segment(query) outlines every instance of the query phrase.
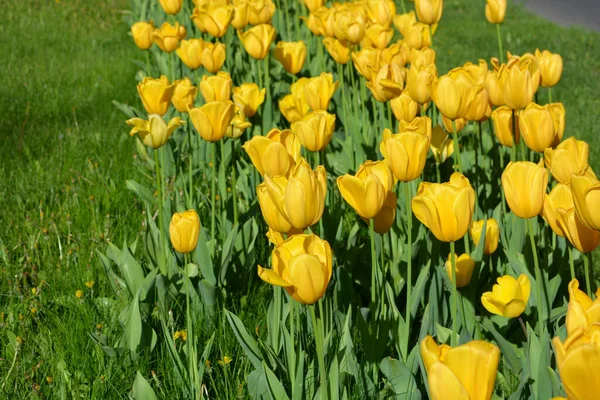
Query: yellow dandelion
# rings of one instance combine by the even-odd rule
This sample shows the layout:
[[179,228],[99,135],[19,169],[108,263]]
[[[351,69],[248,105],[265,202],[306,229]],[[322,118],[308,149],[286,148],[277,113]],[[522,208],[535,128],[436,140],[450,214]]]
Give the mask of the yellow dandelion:
[[37,313],[37,309],[36,307],[32,307],[30,310],[31,314],[34,315]]
[[211,364],[210,360],[206,360],[205,363],[206,369],[210,369],[211,368]]
[[39,290],[35,287],[34,286],[31,290],[31,292],[33,295],[37,295],[38,291]]
[[77,289],[79,290],[76,290],[75,295],[78,299],[81,299],[83,296],[83,291],[81,289]]
[[96,325],[96,329],[99,331],[102,330],[103,326],[103,325],[99,323],[99,324]]
[[86,281],[85,284],[85,285],[88,289],[92,289],[95,283],[95,281],[91,280],[90,281]]
[[53,381],[53,377],[51,376],[47,376],[46,378],[46,382],[49,384],[51,384]]

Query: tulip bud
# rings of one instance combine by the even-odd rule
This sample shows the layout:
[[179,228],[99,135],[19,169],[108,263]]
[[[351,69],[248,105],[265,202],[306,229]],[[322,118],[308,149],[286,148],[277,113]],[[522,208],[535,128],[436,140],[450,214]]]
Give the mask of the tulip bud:
[[242,110],[237,106],[235,106],[235,113],[233,118],[225,134],[228,138],[236,139],[240,137],[246,129],[250,127],[251,123],[247,121],[245,116]]
[[174,82],[175,87],[171,101],[174,106],[179,112],[183,113],[187,113],[189,109],[193,107],[194,103],[197,93],[197,87],[193,85],[189,78],[185,78]]
[[317,110],[309,113],[299,121],[292,123],[291,129],[302,144],[308,150],[313,152],[324,150],[331,140],[335,127],[336,116],[321,110]]
[[254,166],[262,176],[268,175],[273,176],[286,176],[290,170],[300,159],[301,144],[294,133],[288,129],[281,131],[277,129],[273,129],[265,136],[254,136],[242,146],[250,158]]
[[189,110],[189,116],[194,126],[202,138],[210,142],[214,142],[223,138],[228,128],[232,121],[235,114],[235,107],[233,102],[229,101],[213,101],[203,105],[202,107]]
[[221,101],[226,101],[230,99],[232,87],[232,81],[230,75],[226,72],[220,71],[214,76],[204,75],[200,84],[200,90],[206,102]]
[[408,33],[411,26],[417,22],[416,16],[414,11],[407,12],[409,13],[395,15],[393,21],[395,26],[402,35],[402,36],[406,37]]
[[160,3],[163,9],[167,14],[174,15],[178,13],[181,9],[183,0],[159,0]]
[[587,331],[590,328],[595,324],[600,323],[600,288],[596,293],[596,299],[592,300],[588,295],[579,289],[579,283],[577,279],[574,279],[569,282],[568,289],[570,297],[567,310],[566,321],[567,335],[570,336],[576,331],[581,328]]
[[366,18],[364,14],[358,10],[342,9],[335,13],[334,18],[333,31],[334,29],[334,35],[338,40],[350,42],[352,44],[358,44],[363,40],[366,28]]
[[400,40],[392,44],[378,52],[380,55],[380,64],[393,64],[397,65],[402,68],[404,68],[410,55],[410,50],[407,44],[402,40]]
[[[436,62],[436,55],[434,50],[429,47],[424,47],[420,49],[409,49],[408,61],[409,61],[412,67],[413,65],[419,69],[423,66],[426,67]],[[434,73],[437,77],[437,68]]]
[[233,16],[234,7],[228,4],[216,3],[212,3],[199,8],[195,7],[191,17],[193,24],[202,32],[207,33],[212,36],[219,38],[225,35]]
[[380,145],[380,150],[385,160],[390,167],[396,179],[402,182],[409,182],[419,177],[424,168],[429,148],[430,141],[430,137],[419,133],[411,132],[404,132],[390,137],[383,140]]
[[600,243],[600,231],[591,229],[585,225],[577,214],[574,207],[567,210],[558,207],[556,220],[558,225],[570,243],[582,253],[589,253],[596,249]]
[[503,172],[501,179],[503,188],[508,205],[513,213],[522,218],[527,219],[535,217],[542,211],[548,183],[548,175],[547,171],[544,167],[534,163],[522,161],[523,162],[510,162]]
[[238,36],[248,54],[254,58],[260,60],[264,59],[269,52],[270,46],[275,36],[276,32],[273,26],[266,24],[261,24],[251,28],[244,32],[238,29]]
[[389,26],[382,25],[378,24],[371,24],[365,31],[365,35],[361,43],[362,47],[365,48],[372,47],[380,49],[386,48],[392,39],[394,32]]
[[449,136],[447,132],[439,126],[436,126],[432,131],[431,141],[430,144],[430,148],[438,165],[444,162],[452,155],[454,151],[453,138]]
[[184,253],[192,252],[196,247],[200,229],[200,222],[198,214],[195,210],[188,210],[188,211],[173,214],[169,228],[170,239],[173,247],[177,252]]
[[435,25],[430,29],[428,25],[418,22],[407,28],[407,32],[405,36],[406,43],[410,49],[414,49],[418,50],[427,47],[431,47],[431,36],[435,31],[437,26]]
[[156,114],[163,116],[168,110],[175,87],[175,85],[169,83],[167,76],[162,76],[157,79],[146,77],[137,85],[137,89],[145,109],[148,114]]
[[503,22],[505,17],[506,12],[507,4],[506,0],[488,0],[485,9],[485,15],[488,22],[494,24],[499,24]]
[[507,73],[505,63],[498,70],[490,71],[489,70],[486,74],[484,83],[486,91],[488,92],[489,99],[492,105],[499,107],[500,106],[504,106],[504,90],[506,77]]
[[[394,223],[396,214],[397,204],[397,198],[395,192],[388,192],[381,209],[375,216],[373,219],[373,230],[377,233],[382,235],[388,232],[391,228]],[[363,218],[366,223],[370,223],[369,219]]]
[[417,64],[412,64],[408,72],[407,81],[407,87],[410,97],[416,102],[420,104],[428,103],[431,99],[431,94],[429,88],[429,82],[437,78],[437,69],[435,64],[430,64],[417,66]]
[[396,119],[400,121],[412,121],[416,116],[418,109],[418,105],[411,97],[408,92],[408,90],[404,90],[398,97],[391,99],[389,103]]
[[447,74],[439,78],[439,80],[434,78],[430,84],[431,97],[442,114],[448,119],[453,120],[460,118],[464,118],[471,104],[478,92],[482,90],[481,85],[476,85],[473,75],[465,69],[460,67],[452,70]]
[[494,253],[498,247],[499,237],[499,227],[497,222],[494,218],[490,218],[486,220],[472,221],[469,232],[472,239],[475,244],[478,245],[480,241],[484,223],[486,224],[484,247],[484,254],[488,255]]
[[547,50],[541,52],[536,48],[535,55],[539,63],[541,78],[541,85],[545,87],[552,87],[556,85],[560,79],[563,71],[563,60],[560,55],[551,53]]
[[371,80],[372,76],[378,72],[381,60],[381,51],[377,49],[371,49],[367,48],[361,50],[357,52],[353,52],[351,55],[353,62],[353,64],[357,71],[367,80]]
[[485,89],[484,84],[479,85],[480,89],[474,98],[469,107],[464,118],[469,121],[476,121],[480,122],[485,121],[491,116],[492,111],[488,93]]
[[394,64],[386,64],[380,68],[376,75],[372,76],[371,81],[366,84],[377,101],[384,102],[397,97],[401,94],[404,87],[404,69]]
[[270,243],[277,246],[284,242],[285,239],[281,233],[273,230],[270,226],[266,235]]
[[306,46],[303,41],[293,42],[287,42],[279,41],[273,53],[276,60],[280,62],[288,73],[293,74],[297,74],[303,67],[306,57]]
[[542,216],[551,228],[553,232],[559,236],[564,237],[565,235],[562,229],[558,224],[557,220],[558,214],[558,209],[561,208],[566,210],[574,208],[574,202],[571,190],[567,185],[559,183],[545,197],[542,212]]
[[574,202],[576,207],[576,211],[583,223],[589,227],[596,230],[600,230],[600,210],[597,205],[600,204],[600,182],[592,173],[581,176],[573,176],[571,180],[571,186]]
[[366,5],[367,13],[368,17],[373,23],[388,26],[391,24],[396,13],[396,6],[392,0],[367,0]]
[[206,41],[202,54],[202,64],[207,71],[214,74],[218,72],[221,68],[225,61],[226,56],[226,52],[225,45],[221,43],[214,44]]
[[245,29],[249,23],[249,10],[250,5],[249,1],[242,1],[234,2],[233,7],[233,15],[232,19],[230,23],[233,28],[237,30]]
[[402,120],[399,121],[399,132],[412,132],[421,134],[431,138],[432,134],[432,122],[430,118],[426,116],[421,117],[416,117],[410,122]]
[[161,25],[161,27],[155,30],[152,34],[152,38],[154,42],[158,45],[161,50],[165,52],[170,53],[178,48],[180,40],[185,39],[185,28],[177,22],[173,25],[166,22]]
[[[495,136],[503,146],[512,147],[515,141],[515,137],[517,145],[520,141],[519,116],[513,113],[513,110],[505,106],[501,106],[492,111],[491,118],[493,123]],[[512,118],[516,119],[514,123]],[[515,128],[515,132],[513,132],[513,127]]]
[[415,7],[418,19],[423,23],[428,25],[432,25],[438,23],[442,16],[443,8],[443,0],[415,0]]
[[565,124],[565,109],[563,103],[551,103],[544,106],[549,110],[553,120],[554,124],[555,137],[551,147],[557,147],[561,141],[564,134]]
[[332,272],[332,252],[329,244],[314,234],[305,235],[300,233],[289,238],[274,249],[272,255],[272,269],[263,269],[259,264],[257,273],[261,279],[270,284],[283,287],[289,295],[297,301],[304,304],[314,304],[325,294]]
[[301,120],[304,116],[308,114],[309,110],[309,106],[300,98],[292,94],[283,97],[278,103],[280,111],[289,123],[293,123]]
[[474,210],[475,193],[468,179],[460,173],[454,172],[447,183],[435,183],[421,182],[417,194],[412,200],[412,210],[419,221],[429,228],[438,240],[446,242],[453,242],[463,237],[468,230]]
[[310,12],[312,13],[316,11],[321,7],[324,5],[324,0],[303,0],[303,2]]
[[275,4],[270,0],[253,0],[249,2],[249,23],[252,25],[270,24],[274,13],[276,9]]
[[490,313],[510,318],[515,318],[520,316],[526,308],[530,293],[530,281],[526,274],[522,274],[516,279],[509,275],[505,275],[497,279],[498,283],[493,286],[492,292],[484,292],[481,299],[483,305]]
[[277,232],[289,234],[294,234],[299,232],[294,230],[290,222],[285,218],[269,195],[265,181],[257,187],[257,196],[262,215],[265,221],[270,228]]
[[151,47],[153,43],[152,38],[152,34],[155,28],[152,20],[148,22],[138,22],[132,25],[131,30],[132,35],[135,43],[137,47],[143,50],[147,50]]
[[303,93],[307,103],[310,108],[316,111],[319,110],[327,111],[332,97],[339,86],[339,82],[333,82],[333,74],[323,72],[317,77],[310,78],[303,87]]
[[192,39],[188,40],[182,40],[179,48],[175,51],[183,63],[187,65],[189,68],[194,70],[200,68],[202,65],[202,56],[204,49],[205,45],[203,39]]
[[178,117],[171,119],[167,125],[160,115],[151,114],[148,121],[137,118],[133,118],[126,121],[127,124],[133,127],[130,133],[131,137],[137,133],[142,141],[148,146],[157,149],[165,144],[171,135],[177,128],[186,123]]
[[531,150],[543,153],[546,148],[552,147],[554,143],[560,142],[559,133],[556,131],[553,116],[548,105],[542,106],[531,102],[519,115],[519,128],[524,141]]
[[[455,256],[456,284],[457,288],[461,288],[466,286],[470,283],[475,264],[474,260],[467,254],[462,254],[456,260],[456,254]],[[447,260],[445,264],[446,271],[451,283],[452,281],[452,254],[449,254]]]
[[584,175],[589,168],[588,160],[589,152],[589,145],[584,141],[577,141],[574,137],[570,137],[557,146],[555,149],[550,148],[544,149],[544,158],[545,164],[555,179],[560,182],[566,184],[570,184],[572,175]]
[[[442,115],[442,124],[445,130],[453,134],[454,134],[454,132],[458,133],[462,131],[462,129],[466,126],[467,122],[468,121],[464,118],[459,118],[455,120],[451,120]],[[454,121],[454,126],[453,124]]]
[[323,38],[323,43],[328,52],[335,62],[339,64],[347,64],[350,58],[350,49],[347,42],[338,40],[334,38],[330,37]]
[[233,100],[235,104],[243,110],[245,116],[250,117],[254,116],[260,106],[265,100],[266,88],[260,89],[256,83],[245,83],[240,86],[233,88]]
[[535,93],[533,79],[529,70],[520,66],[518,60],[515,59],[508,63],[507,66],[506,76],[504,82],[504,100],[507,106],[512,109],[522,109],[532,102]]

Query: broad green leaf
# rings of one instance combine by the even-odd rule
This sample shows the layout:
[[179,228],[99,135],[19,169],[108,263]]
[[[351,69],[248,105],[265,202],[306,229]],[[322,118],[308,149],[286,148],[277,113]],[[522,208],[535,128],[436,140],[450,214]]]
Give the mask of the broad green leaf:
[[262,365],[264,373],[266,377],[267,385],[268,390],[272,400],[289,400],[289,399],[282,384],[275,375],[269,368],[266,363],[263,362]]
[[153,400],[157,399],[157,398],[151,386],[142,375],[139,371],[137,371],[135,380],[133,386],[133,398],[137,400]]
[[250,361],[256,369],[262,370],[262,356],[257,343],[255,339],[250,336],[243,324],[236,315],[226,310],[225,311],[226,317],[238,340],[238,341],[244,350]]

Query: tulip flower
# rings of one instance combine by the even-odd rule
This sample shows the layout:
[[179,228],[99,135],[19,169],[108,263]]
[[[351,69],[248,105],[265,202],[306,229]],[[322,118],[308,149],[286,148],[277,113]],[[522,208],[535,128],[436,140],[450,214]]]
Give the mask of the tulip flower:
[[297,74],[303,67],[306,57],[306,47],[305,43],[301,41],[295,42],[287,42],[279,41],[276,46],[273,53],[275,59],[281,63],[286,71],[291,74]]
[[137,47],[143,50],[147,50],[153,45],[152,34],[155,29],[153,21],[152,20],[147,22],[138,22],[132,25],[131,29],[131,33],[135,43]]
[[[520,141],[519,117],[517,113],[516,116],[511,109],[505,106],[501,106],[492,111],[491,118],[493,123],[495,136],[502,145],[509,147],[513,147],[516,138],[517,145]],[[516,119],[513,125],[513,117]],[[515,128],[515,132],[513,132],[513,127]]]
[[324,150],[332,138],[335,127],[336,115],[327,113],[326,111],[318,110],[309,113],[299,121],[292,123],[291,129],[305,148],[312,152]]
[[567,335],[569,336],[582,327],[586,331],[594,325],[600,323],[600,287],[596,293],[596,299],[592,300],[587,294],[579,289],[579,283],[577,279],[572,279],[568,286],[568,289],[570,297],[567,310],[566,321]]
[[281,112],[284,117],[288,122],[293,123],[301,120],[304,116],[308,114],[309,110],[308,104],[300,98],[292,94],[284,96],[279,102],[278,105]]
[[482,90],[481,85],[477,86],[473,76],[470,72],[463,68],[459,67],[452,70],[438,79],[433,78],[430,84],[431,97],[442,114],[448,119],[453,120],[464,117],[468,110],[478,91]]
[[233,17],[233,6],[221,3],[212,3],[199,8],[198,7],[194,8],[191,18],[195,26],[202,32],[210,34],[212,36],[219,38],[225,35],[226,32]]
[[362,76],[369,81],[371,80],[373,75],[377,73],[379,69],[381,55],[381,51],[374,49],[370,48],[366,48],[361,50],[357,52],[353,52],[351,55],[354,66],[361,76]]
[[510,318],[515,318],[520,316],[526,308],[530,293],[530,281],[526,274],[522,274],[516,279],[509,275],[505,275],[496,279],[498,283],[493,286],[492,291],[483,293],[481,300],[483,305],[490,313]]
[[508,205],[513,213],[522,218],[527,219],[535,217],[542,211],[548,183],[548,175],[547,171],[544,167],[534,163],[533,162],[510,162],[503,172],[501,179],[502,185]]
[[200,84],[200,90],[206,102],[221,101],[227,101],[231,97],[232,85],[232,81],[230,75],[226,72],[220,70],[217,74],[212,76],[204,75]]
[[559,182],[545,197],[542,212],[542,216],[551,228],[553,232],[559,236],[564,237],[565,235],[562,229],[558,224],[557,220],[558,214],[558,209],[568,210],[574,208],[574,202],[572,193],[570,187]]
[[550,103],[545,105],[549,110],[552,117],[554,123],[555,139],[553,143],[552,142],[552,147],[557,147],[562,140],[564,134],[565,126],[565,109],[563,103]]
[[[464,127],[466,126],[467,122],[468,121],[464,118],[459,118],[455,120],[451,120],[442,115],[442,124],[443,126],[446,131],[454,133],[454,131],[457,133],[461,132]],[[454,125],[453,127],[453,123],[454,121]]]
[[519,128],[524,141],[531,150],[539,152],[544,152],[544,150],[560,142],[560,138],[558,133],[555,128],[555,123],[552,114],[548,105],[542,106],[531,102],[519,115]]
[[148,114],[157,114],[162,116],[167,112],[175,88],[175,84],[169,84],[169,80],[166,76],[162,76],[156,79],[148,77],[146,77],[137,85],[137,89],[145,109]]
[[435,31],[438,25],[434,25],[430,28],[428,25],[418,22],[411,26],[407,29],[407,33],[405,37],[405,41],[410,49],[417,49],[417,50],[428,47],[431,47],[432,41],[431,35],[436,32]]
[[380,150],[385,160],[390,167],[396,179],[402,182],[409,182],[419,177],[424,169],[425,163],[429,149],[430,141],[430,137],[416,132],[401,132],[400,134],[391,136],[383,140],[380,145]]
[[180,47],[175,51],[183,63],[187,65],[190,69],[194,70],[200,68],[202,65],[202,55],[204,50],[205,44],[202,39],[192,39],[188,40],[182,40],[180,43]]
[[235,104],[243,110],[245,116],[250,117],[254,116],[260,106],[265,100],[266,88],[260,89],[256,83],[245,83],[240,86],[233,88],[233,100]]
[[283,287],[290,296],[297,301],[304,304],[314,304],[325,294],[332,272],[332,252],[329,244],[314,234],[299,234],[289,238],[275,248],[272,253],[272,269],[263,269],[259,264],[257,273],[261,279],[270,284]]
[[160,3],[165,13],[172,15],[178,14],[182,7],[183,0],[159,0]]
[[228,138],[236,139],[240,137],[246,129],[250,127],[251,123],[247,121],[245,116],[242,110],[236,105],[235,108],[235,113],[233,118],[225,134]]
[[174,106],[179,112],[183,113],[187,113],[189,108],[193,107],[195,99],[197,95],[197,87],[193,85],[189,78],[185,78],[174,82],[175,87],[171,101]]
[[514,55],[507,51],[508,62],[507,63],[507,67],[509,67],[513,59],[516,60],[518,65],[521,70],[528,70],[531,77],[532,85],[531,89],[533,94],[538,90],[541,79],[541,72],[539,63],[537,59],[534,54],[530,53],[526,53],[520,56]]
[[235,115],[235,107],[233,102],[229,101],[215,101],[204,104],[201,108],[194,108],[189,110],[189,116],[194,126],[204,140],[211,142],[215,142],[223,138]]
[[581,176],[573,176],[571,180],[571,187],[576,210],[577,213],[583,223],[589,227],[596,230],[600,230],[600,210],[597,205],[600,204],[600,182],[592,173]]
[[429,334],[420,342],[420,353],[427,373],[431,400],[457,399],[472,400],[490,400],[493,394],[500,353],[498,347],[485,341],[475,340],[456,347],[451,347],[445,344],[438,345]]
[[260,60],[264,59],[267,55],[271,44],[275,37],[276,32],[273,26],[266,24],[262,24],[253,27],[245,31],[238,30],[238,36],[248,54],[254,58]]
[[437,77],[437,69],[434,63],[431,64],[423,65],[412,64],[408,71],[407,78],[407,87],[410,97],[416,102],[420,104],[428,103],[431,99],[431,95],[428,83]]
[[233,16],[230,23],[233,28],[237,30],[245,29],[249,23],[249,15],[250,3],[246,0],[241,1],[233,2]]
[[433,25],[438,23],[442,16],[443,8],[443,0],[415,0],[415,7],[418,19],[423,23],[429,25]]
[[556,362],[564,389],[567,395],[568,399],[579,400],[594,400],[600,392],[600,369],[597,368],[600,363],[600,324],[595,324],[587,331],[582,328],[578,329],[568,336],[563,344],[559,337],[555,337],[552,341],[556,358]]
[[[415,65],[418,69],[423,66],[428,66],[436,63],[436,55],[434,50],[429,47],[424,47],[420,49],[409,49],[406,47],[408,50],[408,61],[411,65]],[[435,74],[437,76],[437,69]],[[405,46],[400,47],[404,48]]]
[[541,52],[536,48],[535,55],[539,63],[541,78],[541,85],[545,87],[552,87],[556,85],[560,79],[563,71],[563,60],[560,55],[551,53],[547,49]]
[[201,58],[202,64],[207,71],[213,74],[218,72],[224,64],[226,56],[226,52],[225,45],[221,43],[214,44],[209,42],[206,42],[203,49]]
[[600,231],[591,229],[585,225],[577,214],[574,207],[568,210],[561,208],[557,208],[557,216],[556,218],[557,224],[563,232],[565,236],[573,246],[583,253],[589,253],[596,249],[600,243]]
[[481,235],[483,228],[484,223],[486,223],[485,237],[484,246],[484,254],[488,255],[494,253],[498,247],[499,237],[499,227],[497,222],[494,218],[490,218],[486,220],[473,221],[470,226],[469,232],[472,239],[475,244],[478,244],[480,241]]
[[373,47],[378,49],[382,49],[386,48],[392,39],[394,33],[393,29],[386,25],[377,24],[373,24],[366,28],[364,37],[361,43],[363,48]]
[[338,40],[345,41],[355,45],[360,43],[363,39],[365,35],[367,21],[364,13],[357,10],[343,9],[335,13],[334,17],[333,26],[334,35]]
[[555,149],[550,148],[544,149],[544,158],[545,164],[555,179],[560,182],[566,184],[570,184],[572,175],[584,175],[589,169],[588,159],[589,151],[589,147],[587,143],[583,141],[577,141],[574,137],[570,137],[558,145]]
[[175,25],[172,25],[165,21],[160,28],[155,30],[152,34],[152,38],[154,42],[158,45],[161,50],[165,52],[170,53],[177,49],[181,40],[185,38],[186,32],[185,27],[181,26],[176,21]]
[[250,25],[270,24],[274,13],[276,9],[275,4],[270,0],[253,0],[249,2],[249,14],[248,16]]
[[285,241],[285,239],[281,233],[273,230],[270,226],[266,235],[269,242],[274,245],[279,245]]
[[[382,235],[388,232],[391,228],[394,223],[396,214],[397,204],[397,198],[394,192],[389,192],[385,199],[381,210],[377,213],[373,219],[374,226],[373,227],[374,232]],[[366,223],[370,223],[369,219],[363,218]]]
[[447,132],[439,126],[437,126],[432,130],[432,134],[430,144],[430,149],[434,156],[437,165],[444,163],[454,152],[453,140],[451,136],[449,136]]
[[490,103],[495,106],[504,106],[504,90],[507,73],[506,66],[507,65],[503,64],[496,70],[487,72],[485,77],[484,84],[489,97]]
[[173,214],[169,228],[170,239],[173,247],[177,252],[184,253],[192,252],[196,247],[200,229],[200,220],[196,210],[188,210],[188,211]]
[[[431,138],[432,134],[432,122],[430,118],[426,116],[421,117],[416,117],[410,122],[402,120],[399,121],[399,132],[410,132],[419,133],[428,137]],[[383,138],[386,138],[385,133]]]
[[[457,259],[455,254],[456,278],[457,282],[456,284],[457,288],[461,288],[466,286],[470,283],[475,265],[474,260],[467,254],[462,254]],[[449,254],[447,260],[445,264],[446,271],[451,282],[452,282],[452,254]]]
[[509,108],[516,110],[524,108],[532,102],[534,97],[535,92],[533,78],[528,68],[522,68],[517,59],[512,59],[507,65],[506,75],[504,81],[504,101]]
[[393,19],[396,13],[396,8],[395,3],[391,0],[366,0],[366,7],[367,13],[369,20],[376,24],[379,24],[389,26],[393,21]]
[[474,210],[475,198],[475,193],[468,179],[459,172],[454,172],[450,178],[449,182],[440,184],[424,182],[420,183],[417,194],[412,200],[412,210],[419,221],[429,228],[438,240],[446,242],[453,242],[463,237],[468,230]]
[[411,121],[415,118],[418,111],[418,103],[413,100],[409,94],[408,90],[404,90],[398,97],[391,99],[389,103],[392,109],[394,115],[397,120],[402,121]]
[[182,121],[179,116],[171,119],[167,125],[162,117],[156,114],[151,114],[148,121],[137,118],[133,118],[126,121],[127,124],[133,127],[129,134],[132,136],[138,134],[143,143],[155,149],[157,149],[165,144],[171,135],[177,128],[186,123]]
[[310,78],[303,87],[303,92],[306,102],[311,109],[316,111],[319,110],[327,111],[332,97],[339,86],[339,82],[333,82],[333,74],[323,72],[317,77]]
[[324,0],[302,0],[305,5],[311,13],[312,13],[316,11],[321,7],[324,5]]
[[374,75],[372,77],[371,81],[366,84],[377,101],[384,102],[397,97],[401,94],[404,87],[404,70],[395,64],[387,64],[382,66],[378,72]]
[[350,59],[350,49],[347,42],[338,40],[332,37],[327,37],[323,39],[323,43],[328,52],[333,59],[336,63],[346,65]]
[[318,36],[326,36],[326,28],[319,14],[321,10],[329,15],[334,15],[330,12],[333,10],[326,7],[322,7],[314,12],[310,12],[308,17],[301,16],[300,19],[304,20],[308,29],[310,30],[313,35]]
[[257,196],[259,205],[263,218],[269,227],[271,229],[277,232],[284,233],[289,235],[299,233],[297,230],[294,230],[290,222],[285,218],[269,195],[265,181],[257,187]]
[[262,176],[268,175],[273,176],[286,176],[290,170],[300,159],[301,143],[291,130],[287,129],[282,131],[273,128],[266,136],[254,136],[242,146],[250,158],[254,166]]
[[406,37],[410,27],[417,22],[416,15],[414,11],[407,12],[409,13],[395,15],[393,21],[394,25],[402,35],[402,36]]
[[506,0],[487,0],[485,11],[485,15],[488,22],[494,24],[499,24],[503,22],[505,17],[506,12],[507,4]]

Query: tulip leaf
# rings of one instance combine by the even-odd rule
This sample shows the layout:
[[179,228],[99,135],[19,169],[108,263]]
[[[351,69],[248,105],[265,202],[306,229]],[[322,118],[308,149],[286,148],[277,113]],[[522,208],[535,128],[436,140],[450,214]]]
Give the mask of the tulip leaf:
[[227,271],[229,267],[230,261],[233,255],[233,248],[239,229],[239,225],[232,228],[227,237],[222,247],[221,262],[221,267],[219,273],[219,281],[226,284],[226,279]]
[[253,371],[248,374],[247,380],[248,390],[250,395],[252,399],[260,400],[265,399],[269,399],[269,392],[268,388],[265,374],[263,369],[261,365],[261,368]]
[[397,398],[406,399],[412,399],[417,400],[421,399],[421,394],[417,387],[417,384],[411,372],[401,361],[390,357],[386,357],[380,362],[379,366],[381,371],[387,379],[386,383],[386,387],[390,389]]
[[282,384],[271,370],[263,360],[262,366],[264,373],[266,377],[267,387],[272,400],[289,400],[289,399]]
[[244,350],[250,361],[256,369],[262,369],[263,358],[259,349],[258,344],[255,339],[250,336],[243,324],[237,316],[229,311],[225,310],[226,317],[240,344]]
[[306,354],[301,347],[301,343],[299,343],[298,350],[299,350],[297,355],[298,363],[296,370],[296,374],[295,381],[293,384],[295,389],[292,400],[300,400],[304,398],[304,386],[305,382],[304,375],[304,365]]
[[127,348],[132,351],[137,353],[138,347],[140,345],[142,337],[142,322],[139,304],[139,293],[138,291],[131,301],[126,311],[124,331],[124,340]]
[[497,331],[491,319],[487,318],[483,318],[483,326],[491,333],[498,345],[500,349],[502,354],[508,362],[508,365],[512,371],[516,374],[520,372],[522,368],[521,363],[518,356],[513,344],[512,344],[502,335]]
[[413,319],[417,312],[419,306],[422,300],[427,284],[429,281],[431,262],[430,260],[421,270],[418,277],[415,285],[411,294],[411,315]]
[[126,180],[126,187],[136,195],[140,199],[145,202],[148,206],[152,207],[155,201],[153,195],[153,191],[150,189],[140,184],[134,180]]
[[133,398],[137,400],[153,400],[157,399],[157,398],[151,386],[138,370],[135,379],[133,386]]
[[337,355],[334,355],[334,357],[331,361],[329,369],[329,374],[328,378],[329,382],[330,398],[332,400],[339,400],[339,391],[340,387],[339,378],[340,378],[339,365]]
[[472,255],[472,259],[477,263],[481,262],[483,258],[485,246],[485,241],[487,225],[487,219],[486,219],[483,224],[479,241],[475,250],[471,255]]

